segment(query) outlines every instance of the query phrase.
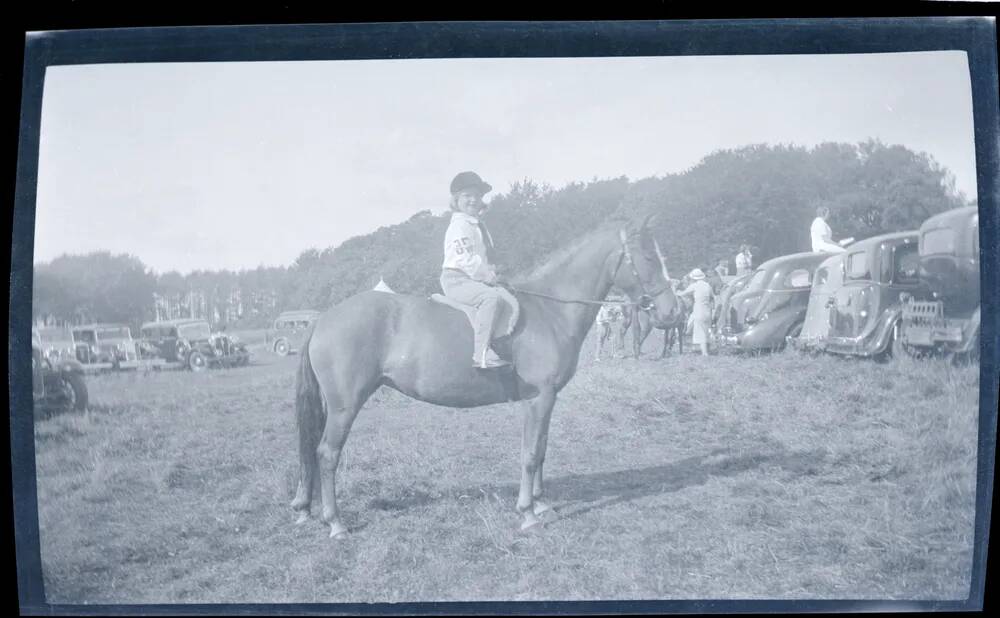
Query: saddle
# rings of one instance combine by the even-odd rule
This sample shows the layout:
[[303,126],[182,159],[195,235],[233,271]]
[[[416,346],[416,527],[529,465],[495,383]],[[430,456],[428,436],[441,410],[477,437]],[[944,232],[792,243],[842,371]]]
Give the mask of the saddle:
[[[519,318],[519,307],[515,299],[514,306],[510,306],[505,302],[498,304],[498,315],[495,323],[502,325],[507,325],[503,328],[499,328],[493,334],[493,339],[496,339],[508,336],[513,333]],[[463,312],[469,321],[470,325],[474,327],[475,316],[477,311],[476,307],[457,302],[452,299],[440,294],[435,293],[430,296],[431,300],[451,307]]]
[[[510,306],[505,302],[499,304],[497,321],[502,324],[502,319],[506,316],[506,328],[499,332],[494,332],[490,346],[497,354],[501,358],[511,363],[497,374],[505,392],[508,401],[516,401],[520,400],[519,388],[513,362],[512,340],[508,336],[512,334],[519,318],[519,306],[516,299],[514,305]],[[434,293],[429,297],[433,301],[450,307],[464,313],[469,321],[470,327],[474,327],[474,322],[476,311],[474,306],[459,303],[441,294]]]

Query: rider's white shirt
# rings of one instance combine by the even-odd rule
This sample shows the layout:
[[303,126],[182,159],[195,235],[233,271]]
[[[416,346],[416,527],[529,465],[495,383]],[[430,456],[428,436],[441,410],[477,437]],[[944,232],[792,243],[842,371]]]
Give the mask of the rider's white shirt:
[[489,282],[493,277],[493,268],[488,262],[486,244],[479,226],[479,222],[477,218],[461,212],[453,212],[450,223],[445,235],[444,244],[444,259],[442,267],[461,270],[474,280]]

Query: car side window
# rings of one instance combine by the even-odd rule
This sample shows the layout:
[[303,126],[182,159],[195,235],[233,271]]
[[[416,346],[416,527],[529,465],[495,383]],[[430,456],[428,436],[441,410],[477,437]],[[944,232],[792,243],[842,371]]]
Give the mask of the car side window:
[[810,272],[806,269],[795,269],[787,274],[784,280],[784,288],[802,288],[809,287],[811,284]]
[[857,252],[848,255],[846,262],[846,276],[850,279],[868,279],[870,275],[868,264],[867,256],[865,252]]
[[818,288],[823,286],[826,282],[828,278],[828,272],[826,268],[821,268],[817,270],[814,281],[814,286]]

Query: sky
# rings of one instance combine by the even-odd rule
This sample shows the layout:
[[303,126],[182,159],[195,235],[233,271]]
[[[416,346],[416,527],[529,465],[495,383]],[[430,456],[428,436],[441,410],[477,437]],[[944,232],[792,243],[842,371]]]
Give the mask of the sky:
[[35,262],[99,250],[135,255],[156,272],[288,266],[306,249],[334,247],[348,238],[401,222],[421,210],[446,211],[449,182],[461,170],[475,170],[500,193],[522,178],[559,188],[569,182],[626,176],[633,180],[685,171],[712,151],[758,143],[812,145],[828,141],[855,143],[872,138],[929,154],[954,174],[957,188],[970,198],[976,195],[971,89],[966,53],[948,51],[890,54],[518,59],[466,59],[118,64],[48,67],[44,84],[35,233]]

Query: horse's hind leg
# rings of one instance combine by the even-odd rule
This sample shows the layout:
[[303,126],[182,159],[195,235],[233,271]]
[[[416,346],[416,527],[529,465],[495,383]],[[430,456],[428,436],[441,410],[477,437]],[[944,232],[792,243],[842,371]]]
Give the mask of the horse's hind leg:
[[[333,385],[324,385],[324,392],[326,396],[327,412],[325,427],[317,449],[319,465],[322,505],[322,518],[330,527],[330,538],[339,538],[346,535],[347,529],[341,521],[336,501],[336,473],[343,448],[350,430],[359,410],[375,387],[351,389],[343,389]],[[345,395],[343,390],[354,390]]]

